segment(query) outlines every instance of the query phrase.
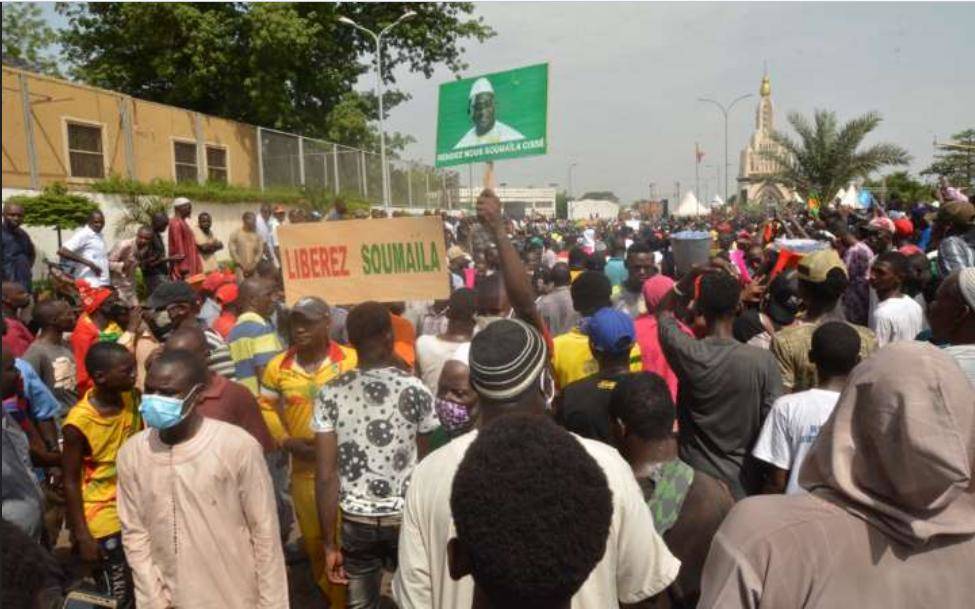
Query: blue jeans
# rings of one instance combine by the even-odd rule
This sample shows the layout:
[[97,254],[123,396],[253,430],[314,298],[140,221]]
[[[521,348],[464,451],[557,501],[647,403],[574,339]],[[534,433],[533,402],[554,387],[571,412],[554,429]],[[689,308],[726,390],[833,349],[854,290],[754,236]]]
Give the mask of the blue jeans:
[[344,565],[349,581],[347,592],[347,609],[378,609],[380,605],[380,589],[383,569],[396,570],[400,526],[382,526],[378,524],[365,524],[342,519],[341,541]]

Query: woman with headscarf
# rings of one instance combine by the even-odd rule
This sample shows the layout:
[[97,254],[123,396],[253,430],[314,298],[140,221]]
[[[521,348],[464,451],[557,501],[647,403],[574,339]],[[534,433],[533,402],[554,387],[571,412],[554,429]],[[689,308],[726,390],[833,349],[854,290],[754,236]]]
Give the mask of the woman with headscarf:
[[922,607],[969,608],[975,595],[972,567],[975,563],[975,392],[951,356],[928,344],[906,341],[886,346],[854,369],[830,419],[825,422],[800,471],[799,483],[809,494],[755,497],[744,500],[733,509],[715,536],[704,572],[700,609],[737,607],[899,609]]

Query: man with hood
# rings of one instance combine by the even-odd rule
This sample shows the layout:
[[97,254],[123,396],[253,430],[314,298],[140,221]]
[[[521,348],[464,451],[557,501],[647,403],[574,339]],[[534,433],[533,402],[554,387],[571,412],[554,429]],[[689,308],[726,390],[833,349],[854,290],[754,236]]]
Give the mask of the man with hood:
[[971,577],[975,557],[975,401],[969,381],[950,355],[924,343],[905,341],[889,345],[854,369],[831,417],[822,428],[800,471],[799,482],[809,495],[751,497],[737,504],[716,534],[703,575],[700,609],[752,607],[894,609],[921,607],[969,608],[975,595],[975,578]]

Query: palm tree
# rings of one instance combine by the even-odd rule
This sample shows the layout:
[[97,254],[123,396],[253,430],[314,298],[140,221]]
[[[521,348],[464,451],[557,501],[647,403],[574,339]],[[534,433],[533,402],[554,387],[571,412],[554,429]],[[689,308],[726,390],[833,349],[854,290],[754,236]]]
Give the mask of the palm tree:
[[871,112],[851,120],[840,127],[835,112],[815,109],[812,124],[799,113],[790,113],[786,118],[800,138],[794,139],[780,132],[773,132],[772,138],[780,147],[762,151],[763,156],[776,162],[781,169],[772,177],[806,196],[815,196],[827,202],[841,189],[857,178],[863,178],[885,166],[906,165],[912,159],[906,150],[894,144],[879,143],[864,149],[859,149],[865,137],[878,126],[882,119],[878,113]]

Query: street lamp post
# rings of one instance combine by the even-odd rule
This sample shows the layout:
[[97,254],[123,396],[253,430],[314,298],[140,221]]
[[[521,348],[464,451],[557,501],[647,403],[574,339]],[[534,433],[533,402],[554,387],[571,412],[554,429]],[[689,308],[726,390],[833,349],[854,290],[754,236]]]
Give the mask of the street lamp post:
[[699,98],[698,101],[710,103],[718,107],[722,112],[724,119],[724,198],[726,203],[729,199],[728,192],[728,117],[729,113],[738,102],[753,96],[750,94],[745,94],[733,100],[726,106],[715,100],[708,98]]
[[390,209],[390,197],[389,178],[386,154],[384,122],[383,88],[382,79],[382,37],[401,22],[416,15],[415,11],[407,11],[394,22],[383,29],[377,34],[371,30],[360,25],[346,16],[339,17],[338,21],[370,35],[374,40],[376,49],[375,53],[376,93],[378,100],[379,120],[381,165],[383,200],[385,210],[388,216]]

